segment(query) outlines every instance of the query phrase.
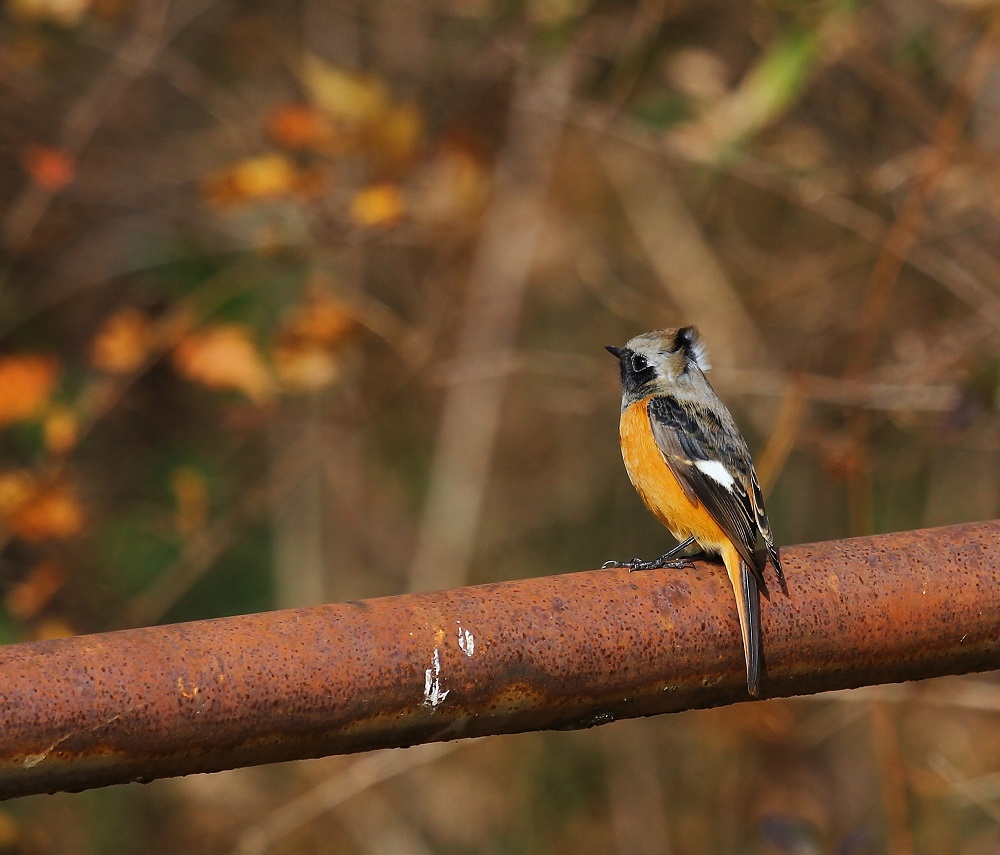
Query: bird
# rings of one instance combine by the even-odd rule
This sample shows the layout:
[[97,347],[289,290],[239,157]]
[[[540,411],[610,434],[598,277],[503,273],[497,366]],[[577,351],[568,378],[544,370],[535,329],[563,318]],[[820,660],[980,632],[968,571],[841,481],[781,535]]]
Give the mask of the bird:
[[607,346],[607,350],[619,360],[622,394],[620,424],[621,451],[628,477],[648,509],[677,538],[679,546],[650,561],[606,562],[604,567],[627,567],[630,571],[691,566],[690,561],[673,559],[702,553],[721,557],[734,590],[745,656],[748,694],[759,697],[762,666],[760,592],[768,593],[763,573],[767,562],[755,553],[758,537],[762,538],[780,583],[784,586],[784,574],[748,446],[731,414],[706,377],[711,362],[698,330],[693,325],[644,333],[629,340],[623,347]]

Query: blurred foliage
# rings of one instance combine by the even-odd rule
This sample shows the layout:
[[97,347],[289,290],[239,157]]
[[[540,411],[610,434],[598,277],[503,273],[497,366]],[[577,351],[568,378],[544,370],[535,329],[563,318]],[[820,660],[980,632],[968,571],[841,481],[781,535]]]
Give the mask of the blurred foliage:
[[[998,7],[987,0],[850,3],[533,2],[216,3],[211,0],[8,0],[0,16],[0,640],[5,642],[593,567],[610,557],[659,554],[667,540],[627,485],[617,447],[618,373],[600,347],[656,326],[698,323],[715,358],[714,381],[754,447],[781,543],[993,517],[1000,511],[1000,91]],[[783,701],[632,722],[576,734],[532,734],[462,744],[410,764],[281,836],[267,837],[272,812],[373,758],[341,758],[18,802],[0,810],[2,852],[271,852],[986,853],[1000,850],[996,683],[982,678],[935,682],[941,690]]]

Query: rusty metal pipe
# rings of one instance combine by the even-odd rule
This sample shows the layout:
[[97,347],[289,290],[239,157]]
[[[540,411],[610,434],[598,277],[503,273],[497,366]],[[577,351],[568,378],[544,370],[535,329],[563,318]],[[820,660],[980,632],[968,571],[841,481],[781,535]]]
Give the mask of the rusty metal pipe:
[[[747,701],[742,650],[730,586],[721,567],[701,562],[691,569],[650,571],[605,570],[9,646],[0,657],[0,797],[79,789],[337,753],[546,728],[579,728],[623,718]],[[775,589],[762,607],[766,671],[762,692],[772,697],[1000,668],[1000,521],[790,547],[783,551],[789,595]]]

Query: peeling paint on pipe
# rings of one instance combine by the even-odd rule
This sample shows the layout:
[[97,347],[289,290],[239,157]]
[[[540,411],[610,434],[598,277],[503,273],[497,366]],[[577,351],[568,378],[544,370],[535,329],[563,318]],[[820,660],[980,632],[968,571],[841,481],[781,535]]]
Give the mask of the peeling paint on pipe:
[[[0,798],[79,789],[310,757],[529,730],[585,727],[618,719],[747,701],[742,650],[730,586],[721,566],[700,562],[692,569],[639,572],[612,569],[9,646],[0,654]],[[1000,521],[789,547],[782,552],[788,584],[788,597],[775,587],[762,606],[766,670],[762,693],[774,697],[1000,668]]]

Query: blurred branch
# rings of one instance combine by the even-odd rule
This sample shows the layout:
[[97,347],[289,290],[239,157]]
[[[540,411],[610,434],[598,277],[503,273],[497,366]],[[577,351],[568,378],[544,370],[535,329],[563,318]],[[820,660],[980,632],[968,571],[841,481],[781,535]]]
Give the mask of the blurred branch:
[[937,753],[930,758],[929,765],[931,770],[942,778],[952,792],[958,794],[961,798],[978,807],[995,822],[1000,823],[1000,808],[994,803],[997,798],[996,791],[996,775],[992,774],[975,778],[968,778],[941,754]]
[[649,745],[655,738],[655,730],[646,722],[644,728],[620,729],[607,728],[602,732],[607,778],[609,812],[617,853],[633,855],[672,855],[670,819],[665,808],[669,801],[665,798],[656,760],[657,751]]
[[[856,380],[864,377],[870,367],[900,273],[907,257],[916,244],[931,202],[957,149],[975,98],[995,65],[1000,51],[1000,14],[994,14],[985,32],[980,36],[959,76],[950,101],[935,128],[932,144],[923,158],[910,191],[904,200],[897,218],[886,235],[870,276],[869,283],[860,311],[857,329],[844,372],[845,378]],[[857,534],[873,529],[873,506],[868,413],[857,409],[850,417],[850,432],[859,465],[853,468],[849,483],[848,497],[851,532]]]
[[[143,0],[139,3],[134,26],[108,64],[79,99],[66,112],[58,138],[54,144],[62,153],[75,160],[133,82],[149,71],[157,56],[173,38],[211,5],[211,0],[194,4],[168,28],[167,19],[171,6],[170,0]],[[11,202],[0,223],[0,243],[15,258],[28,242],[56,195],[55,191],[31,181]]]
[[950,102],[938,122],[931,147],[926,154],[915,178],[913,187],[904,201],[899,214],[885,238],[871,274],[869,285],[861,310],[858,331],[844,375],[854,379],[866,372],[872,360],[876,341],[886,316],[894,288],[904,261],[916,243],[929,205],[956,150],[976,96],[994,67],[1000,50],[1000,14],[995,16],[974,47],[961,73]]
[[[728,582],[718,566],[700,562],[689,571],[596,571],[482,586],[9,646],[0,662],[0,797],[91,787],[331,754],[549,728],[581,728],[625,718],[747,701],[739,633]],[[772,697],[1000,668],[996,629],[1000,616],[1000,521],[784,548],[789,596],[774,593],[762,606],[767,671],[763,690]]]
[[928,706],[994,713],[1000,713],[1000,685],[982,680],[963,679],[959,680],[943,680],[932,683],[865,687],[856,691],[846,692],[832,692],[803,700],[831,700],[862,703],[878,700],[903,705]]
[[245,489],[242,495],[207,525],[184,543],[179,557],[134,597],[125,610],[121,625],[126,627],[147,625],[157,622],[197,584],[250,525],[265,518],[268,509],[282,507],[308,476],[317,470],[319,450],[307,434],[290,448],[282,468],[271,472],[267,484]]
[[[509,352],[516,343],[522,301],[533,261],[536,243],[545,223],[547,198],[564,121],[576,77],[578,52],[570,48],[552,65],[537,73],[529,56],[523,57],[514,89],[506,144],[495,172],[494,197],[486,216],[472,269],[454,359],[459,365],[496,359]],[[471,559],[493,455],[507,383],[505,375],[452,385],[444,402],[434,454],[430,483],[410,574],[411,591],[461,584]]]
[[280,840],[351,798],[370,788],[421,766],[428,765],[451,753],[460,746],[450,744],[426,745],[418,750],[404,753],[387,751],[375,753],[358,759],[341,772],[330,775],[327,779],[285,803],[255,823],[243,832],[232,851],[234,855],[261,855]]
[[[155,577],[126,607],[121,622],[122,626],[141,626],[154,623],[162,619],[214,565],[254,520],[261,519],[273,501],[279,501],[283,497],[264,487],[258,487],[244,492],[240,499],[184,544],[180,557]],[[291,492],[291,481],[285,484],[285,490]]]
[[[890,228],[878,214],[814,181],[794,175],[756,158],[748,155],[726,165],[726,171],[735,178],[784,198],[874,244],[885,246]],[[939,284],[972,309],[989,320],[996,330],[1000,330],[1000,296],[956,259],[949,257],[932,245],[912,245],[904,262]]]
[[[791,173],[745,151],[740,157],[717,165],[718,169],[742,182],[788,200],[873,244],[884,245],[890,228],[881,216],[820,182]],[[904,262],[939,284],[988,321],[996,330],[1000,330],[1000,295],[956,259],[949,257],[933,246],[913,245]],[[577,120],[582,127],[636,150],[675,160],[682,164],[701,164],[701,160],[680,149],[665,147],[659,138],[640,132],[634,127],[610,124],[607,111],[591,108],[581,112]]]
[[888,851],[893,855],[911,855],[915,851],[907,801],[906,775],[896,725],[890,708],[883,701],[873,700],[869,706],[872,741],[879,772],[879,780],[887,831]]
[[671,176],[659,165],[620,146],[597,143],[595,154],[609,182],[616,192],[633,231],[670,299],[679,309],[685,322],[697,322],[711,344],[713,363],[727,370],[738,365],[770,366],[768,349],[756,325],[696,221],[672,183]]
[[758,458],[757,466],[762,490],[766,495],[777,481],[787,459],[795,445],[806,409],[807,398],[806,381],[799,379],[788,384],[767,443]]
[[790,394],[789,385],[799,384],[799,394],[807,400],[842,406],[877,410],[907,412],[949,412],[954,406],[961,389],[953,384],[923,385],[881,382],[873,380],[852,380],[819,374],[737,369],[729,372],[717,385],[723,389],[731,389],[733,393],[784,398]]
[[358,805],[338,811],[337,820],[353,838],[356,848],[352,851],[365,852],[374,855],[435,855],[435,851],[425,841],[418,823],[421,815],[413,816],[400,805],[398,798],[388,797],[377,792],[368,791]]

